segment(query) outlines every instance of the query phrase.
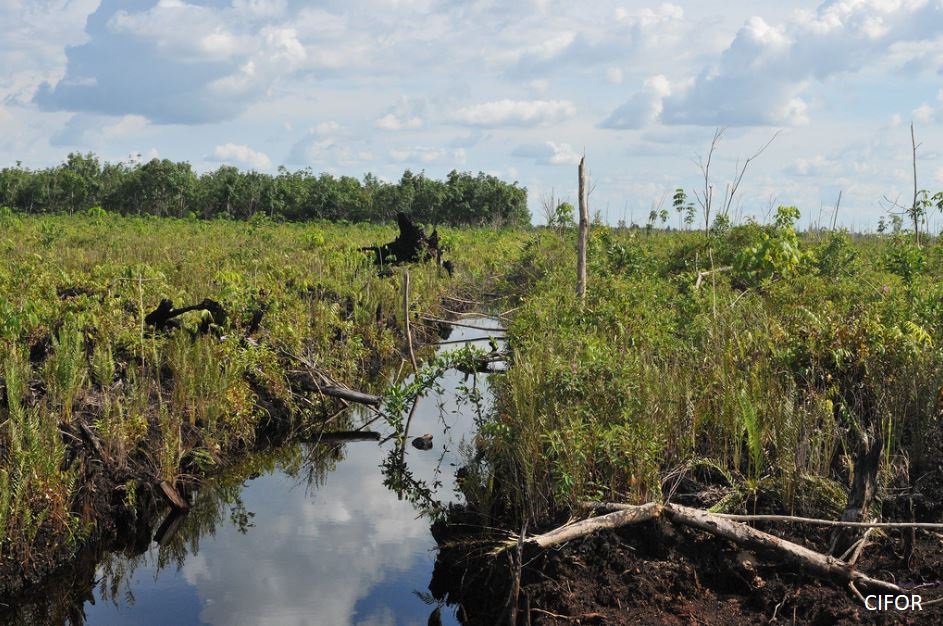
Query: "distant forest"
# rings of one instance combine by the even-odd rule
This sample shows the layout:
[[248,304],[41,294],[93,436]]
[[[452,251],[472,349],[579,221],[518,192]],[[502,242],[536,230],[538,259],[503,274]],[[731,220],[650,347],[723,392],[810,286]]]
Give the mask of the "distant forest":
[[402,210],[421,224],[521,226],[530,224],[526,189],[484,173],[450,172],[444,182],[406,170],[398,183],[387,183],[368,173],[362,181],[350,176],[335,177],[327,173],[315,174],[309,169],[291,172],[281,166],[276,176],[227,166],[198,175],[189,163],[157,159],[139,164],[101,162],[94,154],[72,153],[58,166],[34,170],[17,165],[0,169],[0,206],[26,213],[77,213],[98,207],[119,214],[179,217],[248,219],[256,214],[292,221],[313,220],[387,222]]

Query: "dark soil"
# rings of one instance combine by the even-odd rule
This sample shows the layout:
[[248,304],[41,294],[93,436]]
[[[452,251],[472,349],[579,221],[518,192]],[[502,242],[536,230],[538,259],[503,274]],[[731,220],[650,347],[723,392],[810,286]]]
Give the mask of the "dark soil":
[[[659,520],[614,531],[603,532],[565,545],[560,550],[524,551],[516,624],[836,624],[943,624],[943,603],[928,606],[922,611],[868,611],[850,590],[809,576],[770,557],[745,551],[722,539]],[[470,541],[483,538],[440,526],[436,534],[442,548],[431,588],[437,599],[459,605],[459,618],[468,625],[509,623],[509,613],[513,548],[495,556],[487,551],[495,546],[476,547]],[[858,567],[876,577],[895,581],[908,588],[927,585],[913,591],[926,602],[943,595],[943,538],[920,531],[909,567],[902,562],[903,534],[892,531],[885,536],[873,535]],[[822,551],[827,548],[829,536],[825,529],[790,538]],[[782,536],[782,529],[765,528]]]

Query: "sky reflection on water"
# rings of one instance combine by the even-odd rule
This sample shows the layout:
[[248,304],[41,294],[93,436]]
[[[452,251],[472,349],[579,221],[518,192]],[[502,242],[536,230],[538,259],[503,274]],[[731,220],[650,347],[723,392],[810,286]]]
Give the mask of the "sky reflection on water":
[[[246,482],[239,494],[243,508],[229,504],[212,533],[187,539],[189,547],[180,567],[174,562],[160,569],[157,543],[132,563],[113,562],[108,571],[98,570],[106,582],[95,590],[95,603],[84,606],[88,624],[351,625],[376,626],[425,624],[436,604],[428,605],[419,594],[427,592],[435,558],[435,543],[429,532],[429,520],[383,485],[379,466],[393,444],[369,441],[346,444],[336,468],[323,476],[323,484],[312,485],[280,468]],[[474,407],[456,407],[456,390],[466,378],[462,373],[449,372],[442,381],[443,394],[430,394],[421,401],[411,426],[411,435],[434,434],[434,449],[423,451],[407,446],[406,458],[413,475],[431,485],[437,480],[443,481],[436,496],[443,501],[454,499],[453,475],[459,460],[459,443],[474,432]],[[107,591],[113,570],[134,569],[114,596]],[[457,328],[452,339],[479,337],[485,332]],[[452,607],[442,607],[443,624],[458,624]],[[225,518],[229,514],[250,524],[246,528]],[[477,386],[487,389],[483,376],[479,376]]]

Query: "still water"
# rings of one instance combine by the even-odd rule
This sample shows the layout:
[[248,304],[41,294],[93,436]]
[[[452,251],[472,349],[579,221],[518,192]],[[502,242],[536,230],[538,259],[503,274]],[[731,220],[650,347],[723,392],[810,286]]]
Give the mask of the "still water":
[[[254,462],[235,475],[204,485],[190,513],[180,521],[177,531],[139,556],[108,555],[97,567],[95,590],[81,608],[87,624],[352,625],[405,625],[435,623],[434,610],[443,624],[458,624],[454,607],[439,607],[427,592],[436,555],[429,521],[415,506],[385,486],[380,464],[395,451],[395,439],[384,441],[391,431],[380,419],[367,427],[380,432],[381,440],[293,445]],[[421,400],[410,427],[410,437],[433,434],[433,449],[421,450],[406,444],[405,461],[414,478],[432,487],[438,501],[456,501],[454,474],[462,459],[461,447],[474,434],[476,413],[489,410],[491,399],[486,376],[449,371],[442,380],[440,392],[430,392]],[[488,332],[456,327],[449,340],[487,337]],[[342,428],[357,428],[373,416],[367,412],[352,414]],[[494,320],[474,317],[467,322],[499,329]],[[480,392],[480,402],[469,402],[468,388]]]

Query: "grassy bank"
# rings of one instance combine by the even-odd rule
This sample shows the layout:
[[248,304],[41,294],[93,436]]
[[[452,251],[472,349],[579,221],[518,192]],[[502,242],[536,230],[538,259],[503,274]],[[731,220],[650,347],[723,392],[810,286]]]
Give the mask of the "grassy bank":
[[[232,453],[255,446],[259,437],[321,419],[327,408],[320,397],[298,385],[302,360],[351,387],[368,387],[383,363],[399,362],[403,345],[401,275],[380,278],[370,259],[356,248],[392,240],[394,228],[378,226],[182,220],[97,216],[28,218],[5,213],[0,231],[0,399],[0,572],[20,583],[40,574],[87,539],[103,534],[116,518],[133,522],[136,506],[153,496],[156,480],[184,485],[226,463]],[[441,316],[441,297],[447,293],[465,293],[488,283],[515,248],[520,234],[489,230],[441,230],[457,272],[452,278],[433,264],[410,268],[412,309]],[[178,307],[201,302],[206,297],[218,302],[227,311],[225,322],[197,310],[181,315],[180,329],[157,333],[144,319],[165,298]]]
[[917,508],[939,506],[940,454],[939,390],[943,384],[943,245],[935,241],[921,248],[894,236],[851,237],[842,233],[797,234],[792,227],[798,212],[783,207],[773,225],[744,225],[722,233],[616,231],[597,225],[590,234],[588,296],[584,305],[575,298],[574,232],[537,232],[507,276],[507,284],[524,298],[508,330],[514,363],[500,385],[498,412],[481,432],[466,488],[474,510],[516,523],[545,520],[585,499],[635,502],[697,496],[698,504],[725,511],[775,510],[804,515],[839,516],[847,503],[859,449],[882,449],[871,513],[899,511],[900,494],[917,494]]

